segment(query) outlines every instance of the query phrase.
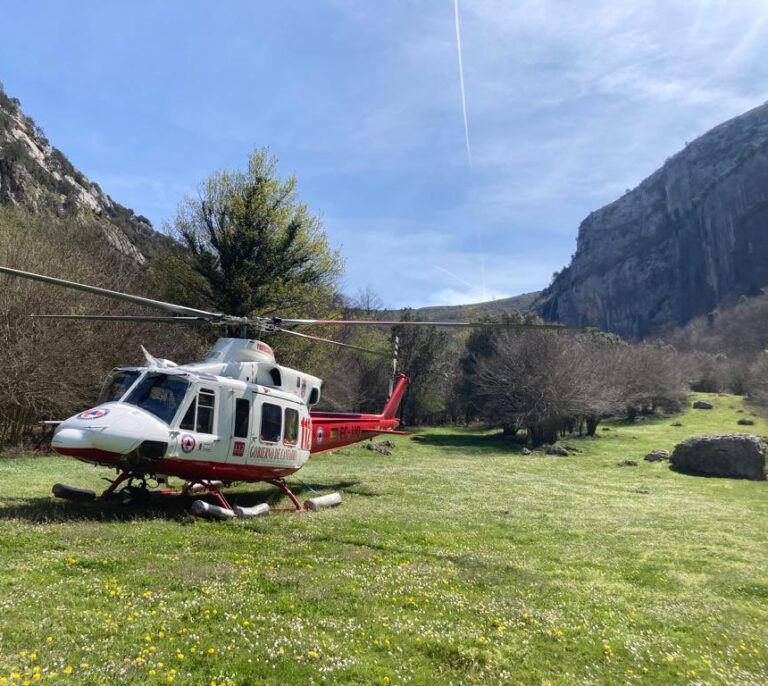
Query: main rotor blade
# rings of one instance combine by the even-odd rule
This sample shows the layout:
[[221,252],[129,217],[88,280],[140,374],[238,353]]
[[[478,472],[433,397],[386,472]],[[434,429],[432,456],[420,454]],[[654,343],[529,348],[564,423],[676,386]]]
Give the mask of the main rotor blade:
[[449,327],[481,328],[490,326],[529,329],[566,329],[563,325],[549,324],[506,324],[502,322],[475,322],[453,321],[416,321],[350,320],[291,319],[277,318],[273,320],[277,325],[350,325],[391,327],[406,326],[426,326]]
[[278,324],[301,325],[352,325],[375,326],[384,326],[389,327],[403,325],[451,326],[469,327],[482,325],[468,322],[433,322],[411,321],[393,321],[371,320],[342,320],[334,319],[330,320],[320,319],[294,319],[276,318],[275,322]]
[[43,319],[85,320],[102,321],[118,321],[141,322],[166,323],[191,323],[201,321],[209,322],[211,320],[201,317],[182,316],[172,317],[157,316],[107,315],[79,315],[75,314],[53,315],[46,314],[38,315],[33,314],[29,317]]
[[0,273],[5,273],[14,276],[42,282],[103,296],[173,313],[197,316],[209,320],[223,320],[235,323],[247,323],[247,319],[224,314],[205,311],[152,299],[79,283],[57,278],[0,266]]
[[279,328],[275,332],[283,333],[304,338],[318,342],[322,342],[342,347],[348,348],[367,353],[386,357],[390,357],[392,353],[383,351],[373,350],[354,345],[332,340],[287,329]]

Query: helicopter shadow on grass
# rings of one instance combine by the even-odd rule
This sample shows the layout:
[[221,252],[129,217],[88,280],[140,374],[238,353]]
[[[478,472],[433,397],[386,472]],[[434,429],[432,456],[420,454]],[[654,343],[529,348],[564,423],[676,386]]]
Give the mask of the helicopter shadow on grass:
[[[214,504],[213,498],[207,492],[183,496],[176,494],[167,495],[153,494],[146,498],[123,504],[118,495],[105,501],[81,502],[64,500],[53,497],[0,497],[0,521],[18,520],[36,524],[48,524],[72,522],[122,522],[164,519],[181,523],[189,523],[195,520],[190,513],[192,503],[198,498]],[[267,503],[273,509],[278,506],[286,508],[291,506],[280,489],[272,486],[243,492],[223,493],[232,506],[251,507],[261,503]],[[365,496],[378,495],[353,488],[361,483],[357,481],[341,481],[334,483],[290,484],[294,494],[301,500],[325,493],[336,491]]]
[[458,450],[472,450],[507,451],[511,453],[519,453],[526,445],[514,439],[506,436],[501,432],[490,434],[485,434],[457,432],[437,433],[417,434],[410,439],[418,444]]

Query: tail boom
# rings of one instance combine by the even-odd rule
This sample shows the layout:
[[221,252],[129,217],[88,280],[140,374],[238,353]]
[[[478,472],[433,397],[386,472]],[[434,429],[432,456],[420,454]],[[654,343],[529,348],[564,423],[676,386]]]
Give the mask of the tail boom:
[[394,389],[381,414],[318,412],[311,412],[312,426],[312,437],[311,454],[318,453],[339,448],[383,434],[407,435],[406,432],[397,431],[401,421],[396,415],[409,381],[405,375],[399,374]]

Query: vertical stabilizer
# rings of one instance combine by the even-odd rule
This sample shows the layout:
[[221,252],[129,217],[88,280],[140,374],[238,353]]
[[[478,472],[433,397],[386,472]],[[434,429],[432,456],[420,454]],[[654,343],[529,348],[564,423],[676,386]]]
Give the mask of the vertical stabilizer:
[[396,379],[394,389],[383,410],[382,415],[385,418],[394,418],[397,412],[410,379],[405,374],[399,374]]

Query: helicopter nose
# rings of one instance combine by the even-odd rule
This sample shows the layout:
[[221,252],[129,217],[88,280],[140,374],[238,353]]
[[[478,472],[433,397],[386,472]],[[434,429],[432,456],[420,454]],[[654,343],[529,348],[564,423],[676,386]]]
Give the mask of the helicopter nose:
[[52,449],[60,454],[75,457],[87,459],[114,459],[121,455],[120,451],[106,450],[101,432],[69,426],[60,426],[55,432],[51,442]]
[[149,451],[152,457],[162,457],[169,442],[168,428],[150,415],[132,406],[117,404],[110,404],[85,411],[63,422],[55,432],[51,444],[53,449],[60,454],[91,460],[113,462],[147,444],[147,449],[139,450],[142,454]]
[[60,448],[89,448],[93,447],[89,437],[88,432],[79,429],[67,427],[63,427],[56,431],[51,443],[52,447],[56,450]]

